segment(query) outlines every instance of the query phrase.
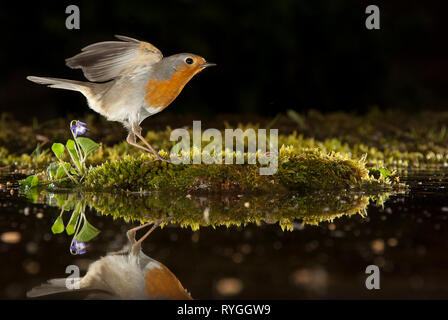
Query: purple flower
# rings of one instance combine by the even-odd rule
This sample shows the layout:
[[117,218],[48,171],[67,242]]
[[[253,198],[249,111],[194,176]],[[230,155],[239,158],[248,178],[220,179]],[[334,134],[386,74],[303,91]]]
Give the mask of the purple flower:
[[77,254],[81,255],[86,253],[86,250],[87,246],[85,242],[74,240],[73,244],[70,246],[70,250],[72,254]]
[[85,133],[87,129],[87,125],[83,122],[77,120],[72,122],[73,123],[74,123],[70,128],[70,129],[73,133],[75,137],[76,137]]

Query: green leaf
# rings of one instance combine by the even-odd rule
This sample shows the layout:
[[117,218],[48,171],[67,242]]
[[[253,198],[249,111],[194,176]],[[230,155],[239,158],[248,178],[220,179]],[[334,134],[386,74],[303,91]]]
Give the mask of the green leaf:
[[38,185],[39,179],[37,175],[30,175],[32,176],[28,176],[26,179],[18,181],[23,185],[23,186],[28,188],[32,188]]
[[32,188],[38,185],[39,179],[37,175],[33,175],[31,179],[31,182],[30,187]]
[[60,160],[62,160],[62,156],[64,152],[65,149],[63,144],[59,143],[53,143],[53,144],[51,148],[56,157]]
[[55,177],[57,178],[55,179],[60,179],[64,177],[65,175],[66,177],[66,172],[64,171],[64,167],[62,167],[66,164],[63,164],[59,166]]
[[86,157],[92,152],[96,150],[100,145],[92,140],[88,138],[84,137],[78,137],[77,140],[82,149],[83,150]]
[[57,173],[60,166],[59,165],[57,162],[52,162],[47,168],[46,170],[46,174],[49,180],[51,181],[56,179]]
[[81,208],[81,202],[78,202],[73,212],[67,225],[66,230],[67,235],[71,235],[74,234],[76,225],[76,223],[80,214]]
[[71,168],[71,165],[68,163],[62,163],[59,167],[57,171],[56,178],[57,179],[61,179],[67,176],[67,174],[63,167],[65,167],[68,172]]
[[[64,211],[69,211],[76,206],[76,205],[79,201],[76,198],[66,194],[55,194],[53,198],[51,199],[50,200],[50,204],[58,207],[62,209],[64,209]],[[54,201],[56,202],[51,202]]]
[[52,233],[55,234],[61,233],[65,230],[63,220],[61,215],[60,214],[54,223],[51,228]]
[[39,203],[38,198],[40,194],[39,190],[36,188],[32,188],[30,189],[26,188],[29,189],[25,191],[25,195],[28,200],[32,203],[36,204]]
[[69,139],[66,143],[67,150],[70,152],[71,157],[74,162],[75,166],[79,169],[77,170],[81,170],[80,158],[79,157],[75,147],[75,142],[71,139]]
[[87,242],[91,240],[97,236],[100,232],[97,228],[92,225],[86,220],[85,220],[83,226],[77,235],[76,234],[75,240],[81,241],[83,242]]
[[63,177],[67,176],[67,174],[64,170],[64,166],[67,167],[67,166],[65,165],[69,163],[63,163],[61,166],[60,165],[56,174],[56,179],[60,179],[65,178]]

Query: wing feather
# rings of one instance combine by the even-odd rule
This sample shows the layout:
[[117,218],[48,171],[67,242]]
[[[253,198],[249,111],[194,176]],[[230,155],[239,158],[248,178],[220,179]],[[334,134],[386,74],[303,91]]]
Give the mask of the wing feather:
[[115,78],[122,74],[126,69],[134,67],[138,63],[144,62],[147,64],[152,64],[161,60],[163,56],[159,49],[149,43],[140,41],[129,37],[116,35],[120,41],[107,41],[92,44],[83,48],[81,53],[65,60],[68,67],[75,69],[82,69],[85,77],[90,81],[97,81],[101,82],[110,80]]

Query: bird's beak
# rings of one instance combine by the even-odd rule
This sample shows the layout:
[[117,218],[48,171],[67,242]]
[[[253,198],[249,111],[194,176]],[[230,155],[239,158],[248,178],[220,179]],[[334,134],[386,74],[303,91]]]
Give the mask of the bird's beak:
[[206,63],[201,64],[201,67],[205,68],[213,66],[217,66],[216,65],[215,63],[208,62],[204,62]]

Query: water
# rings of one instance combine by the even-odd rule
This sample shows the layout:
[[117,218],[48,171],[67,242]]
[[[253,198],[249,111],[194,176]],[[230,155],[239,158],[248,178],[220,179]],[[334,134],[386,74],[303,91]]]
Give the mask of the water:
[[[15,182],[19,177],[4,174],[0,179],[3,186],[0,192],[0,299],[25,299],[27,291],[51,278],[66,277],[65,270],[68,265],[77,265],[84,273],[89,264],[109,252],[118,250],[127,243],[126,231],[139,223],[127,222],[118,216],[114,219],[113,214],[132,212],[140,216],[149,213],[148,222],[170,212],[185,220],[186,227],[172,224],[153,232],[143,244],[143,251],[167,266],[190,292],[195,299],[284,299],[333,298],[448,298],[447,254],[448,244],[447,232],[448,202],[445,191],[448,186],[448,170],[442,169],[410,172],[401,179],[411,187],[405,194],[382,195],[378,201],[363,194],[341,193],[337,195],[319,194],[306,197],[289,195],[287,199],[274,194],[270,196],[224,195],[215,196],[195,195],[129,195],[120,197],[116,195],[71,194],[73,203],[85,202],[88,222],[100,230],[100,234],[90,242],[86,254],[73,256],[69,251],[71,239],[66,233],[52,234],[51,227],[61,211],[61,203],[67,200],[70,194],[56,195],[46,192],[25,196],[17,187],[5,188],[5,181]],[[372,264],[378,265],[381,271],[380,290],[367,290],[365,268]],[[278,217],[286,213],[290,219],[281,223],[285,230],[280,227]],[[70,218],[70,210],[63,214],[65,223]],[[232,213],[237,213],[238,219],[232,221]],[[200,228],[193,232],[190,226]],[[219,224],[228,222],[229,227]],[[215,228],[204,225],[215,224]],[[338,210],[346,214],[340,216]]]

